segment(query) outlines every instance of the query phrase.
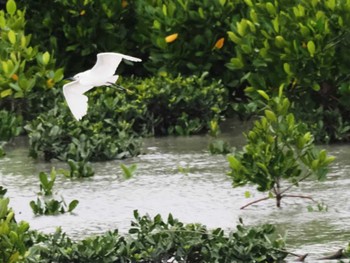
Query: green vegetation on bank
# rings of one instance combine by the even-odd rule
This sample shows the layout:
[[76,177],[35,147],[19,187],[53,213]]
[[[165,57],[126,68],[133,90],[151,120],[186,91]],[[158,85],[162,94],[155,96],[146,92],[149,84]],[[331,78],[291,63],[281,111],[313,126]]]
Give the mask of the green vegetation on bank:
[[44,234],[30,230],[28,223],[16,221],[14,213],[8,205],[10,200],[1,196],[0,201],[0,260],[5,263],[24,262],[46,263],[53,262],[92,262],[110,263],[121,262],[163,262],[171,259],[181,262],[278,262],[287,256],[283,240],[276,234],[275,229],[272,225],[264,225],[257,227],[246,227],[242,222],[238,224],[236,230],[228,235],[221,229],[208,230],[205,226],[198,224],[185,224],[179,221],[169,214],[167,220],[163,220],[161,216],[157,214],[154,218],[139,215],[135,210],[133,220],[127,234],[119,234],[118,230],[110,231],[102,235],[85,238],[79,241],[74,241],[59,229],[53,234]]

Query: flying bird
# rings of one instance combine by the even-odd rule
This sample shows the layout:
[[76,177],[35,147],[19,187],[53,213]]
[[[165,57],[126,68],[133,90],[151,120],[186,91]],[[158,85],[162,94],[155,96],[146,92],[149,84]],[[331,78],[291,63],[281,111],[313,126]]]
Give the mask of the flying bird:
[[63,88],[63,93],[69,107],[75,119],[79,121],[81,118],[87,114],[88,102],[88,98],[83,94],[96,86],[109,86],[115,84],[119,76],[114,74],[122,59],[124,59],[135,62],[141,62],[141,59],[130,56],[117,53],[107,53],[101,53],[97,54],[97,60],[95,65],[90,69],[86,71],[76,74],[72,79],[73,81],[64,85]]

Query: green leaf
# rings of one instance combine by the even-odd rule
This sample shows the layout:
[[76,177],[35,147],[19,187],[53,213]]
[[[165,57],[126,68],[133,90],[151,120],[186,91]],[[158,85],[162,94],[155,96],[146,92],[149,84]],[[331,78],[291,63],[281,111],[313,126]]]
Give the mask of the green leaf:
[[323,165],[328,165],[334,161],[335,160],[335,156],[330,156],[326,158],[323,163],[325,164]]
[[167,17],[167,7],[164,3],[162,7],[162,11],[165,17],[166,15]]
[[237,171],[240,170],[241,166],[241,163],[234,157],[236,156],[230,155],[229,154],[227,158],[229,162],[231,168]]
[[122,169],[123,174],[125,179],[129,179],[132,178],[137,167],[137,166],[138,165],[134,164],[129,167],[128,167],[125,165],[121,163],[120,166]]
[[257,91],[261,96],[267,100],[270,100],[270,98],[265,91],[261,90],[257,90]]
[[240,36],[245,36],[246,34],[246,30],[248,25],[247,20],[243,18],[241,21],[236,23],[237,31]]
[[251,196],[251,195],[250,191],[245,191],[244,195],[246,199],[247,198],[250,198]]
[[0,98],[4,98],[8,96],[12,95],[13,92],[12,89],[7,89],[2,91],[1,90],[0,97]]
[[8,33],[8,38],[10,42],[10,43],[14,45],[16,42],[16,35],[14,31],[10,30]]
[[6,215],[8,211],[8,209],[9,199],[7,198],[3,199],[0,199],[0,219],[4,218]]
[[49,52],[45,52],[42,56],[42,61],[44,65],[47,65],[48,64],[50,60],[50,56]]
[[230,69],[240,69],[244,67],[244,64],[240,58],[233,58],[229,61],[231,62],[226,64]]
[[327,7],[333,11],[334,11],[336,4],[336,0],[326,0],[325,3]]
[[308,40],[307,47],[308,51],[311,57],[315,57],[314,56],[316,49],[316,47],[314,42],[310,40],[309,42]]
[[5,16],[0,15],[0,28],[4,28],[6,25],[6,21],[4,17]]
[[74,200],[72,201],[71,201],[68,207],[68,212],[72,212],[77,206],[79,203],[79,201],[78,200]]
[[227,32],[227,33],[230,40],[235,43],[238,44],[240,44],[242,42],[241,38],[237,36],[234,32],[230,31]]
[[6,4],[6,8],[7,14],[8,12],[11,16],[15,14],[17,8],[16,4],[14,0],[8,0]]
[[40,172],[39,174],[39,178],[41,183],[44,187],[48,187],[46,186],[50,183],[48,181],[47,174],[45,172]]
[[292,74],[290,67],[290,64],[288,63],[284,63],[283,66],[284,71],[288,74],[287,75],[291,76]]
[[276,9],[274,5],[270,2],[267,2],[266,4],[266,8],[269,14],[271,15],[275,15],[276,13]]
[[313,83],[312,88],[314,91],[319,91],[321,87],[320,86],[318,83]]
[[244,0],[244,1],[249,7],[253,7],[253,4],[251,0]]
[[276,116],[274,112],[270,110],[265,110],[265,115],[269,121],[274,122],[278,121],[277,120]]

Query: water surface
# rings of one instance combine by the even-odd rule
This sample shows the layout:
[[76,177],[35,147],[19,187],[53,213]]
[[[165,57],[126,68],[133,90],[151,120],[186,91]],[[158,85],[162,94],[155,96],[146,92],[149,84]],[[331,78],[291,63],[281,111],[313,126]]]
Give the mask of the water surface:
[[[324,202],[328,207],[328,212],[308,212],[306,207],[312,203],[306,200],[293,198],[283,200],[281,209],[276,209],[274,200],[269,200],[240,211],[240,207],[250,201],[265,196],[251,187],[232,188],[230,180],[226,175],[228,165],[225,156],[209,154],[207,148],[210,137],[203,136],[150,138],[144,140],[144,154],[127,160],[94,163],[95,177],[71,180],[59,175],[55,184],[55,196],[58,200],[62,194],[67,203],[77,198],[80,202],[74,213],[55,216],[34,216],[28,203],[36,198],[39,188],[38,173],[42,171],[49,172],[52,167],[67,168],[66,164],[55,161],[48,163],[33,160],[28,157],[28,147],[25,139],[17,140],[15,144],[7,149],[7,157],[0,159],[0,184],[6,188],[18,220],[27,220],[33,228],[49,233],[59,226],[73,238],[80,238],[118,228],[122,233],[128,229],[134,210],[154,216],[159,213],[165,218],[170,213],[181,221],[188,223],[200,222],[211,228],[220,227],[228,231],[233,230],[240,216],[247,225],[257,225],[263,223],[271,223],[277,226],[281,235],[286,235],[289,250],[302,254],[309,253],[308,262],[317,262],[316,258],[346,246],[350,240],[350,209],[349,205],[350,191],[349,169],[350,165],[350,147],[346,145],[334,145],[326,147],[329,153],[337,157],[331,168],[327,181],[323,182],[305,181],[299,189],[294,188],[293,193],[313,196],[316,200]],[[244,138],[241,133],[249,126],[238,123],[231,123],[222,136],[238,148],[244,144]],[[138,166],[136,176],[129,180],[123,180],[120,165],[121,161],[127,165],[134,163]],[[246,199],[243,194],[247,191],[252,192],[252,198]]]

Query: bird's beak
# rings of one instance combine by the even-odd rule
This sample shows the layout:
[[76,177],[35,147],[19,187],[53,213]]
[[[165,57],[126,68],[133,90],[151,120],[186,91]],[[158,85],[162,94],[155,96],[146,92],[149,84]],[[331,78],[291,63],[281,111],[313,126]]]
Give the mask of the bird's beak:
[[68,80],[72,81],[77,80],[73,77],[69,77],[62,80]]

